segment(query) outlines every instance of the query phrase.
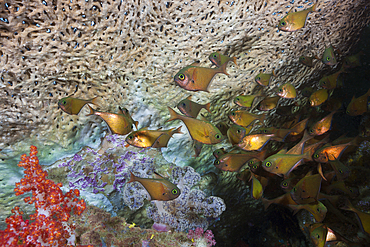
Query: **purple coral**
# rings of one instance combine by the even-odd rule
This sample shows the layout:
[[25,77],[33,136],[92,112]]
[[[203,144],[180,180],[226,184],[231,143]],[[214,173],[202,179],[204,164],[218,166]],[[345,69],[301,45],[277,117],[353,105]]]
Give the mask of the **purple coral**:
[[[187,236],[189,240],[190,238],[196,247],[198,242],[205,241],[208,247],[212,246],[216,244],[216,242],[214,239],[214,235],[211,230],[207,230],[206,232],[201,228],[196,228],[195,231],[191,230],[190,229]],[[204,232],[204,236],[203,234]]]

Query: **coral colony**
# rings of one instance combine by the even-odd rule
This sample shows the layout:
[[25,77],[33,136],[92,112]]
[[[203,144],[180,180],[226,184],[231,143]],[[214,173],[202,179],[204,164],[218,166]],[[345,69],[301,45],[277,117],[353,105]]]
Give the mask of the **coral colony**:
[[0,231],[0,246],[75,246],[74,225],[68,225],[67,222],[72,213],[79,215],[85,210],[86,206],[84,200],[78,200],[79,192],[77,189],[71,190],[64,195],[60,188],[63,184],[56,184],[52,181],[46,178],[48,173],[42,170],[37,157],[37,147],[31,146],[30,156],[22,155],[21,160],[18,166],[25,168],[25,176],[16,186],[15,191],[17,196],[21,195],[27,192],[32,192],[32,197],[27,197],[23,200],[29,204],[35,204],[36,212],[30,216],[30,220],[24,220],[22,211],[16,206],[12,211],[13,215],[6,219],[7,227],[4,231]]

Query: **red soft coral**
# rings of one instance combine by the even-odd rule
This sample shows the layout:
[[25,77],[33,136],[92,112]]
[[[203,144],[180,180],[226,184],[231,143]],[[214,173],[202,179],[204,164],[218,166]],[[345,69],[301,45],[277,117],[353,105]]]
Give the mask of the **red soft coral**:
[[19,207],[15,207],[12,211],[13,215],[6,219],[7,227],[4,231],[0,231],[0,246],[69,246],[74,245],[74,232],[75,226],[68,225],[67,222],[72,212],[79,215],[83,212],[86,207],[84,200],[78,200],[79,192],[77,189],[71,190],[64,195],[60,188],[62,184],[55,184],[53,181],[46,178],[48,173],[42,170],[37,157],[37,148],[31,145],[30,156],[22,155],[21,160],[18,166],[25,168],[25,176],[16,186],[15,191],[17,196],[27,192],[32,192],[32,197],[25,197],[24,202],[31,204],[35,203],[36,212],[30,216],[30,220],[24,220],[22,216],[23,212],[19,210]]

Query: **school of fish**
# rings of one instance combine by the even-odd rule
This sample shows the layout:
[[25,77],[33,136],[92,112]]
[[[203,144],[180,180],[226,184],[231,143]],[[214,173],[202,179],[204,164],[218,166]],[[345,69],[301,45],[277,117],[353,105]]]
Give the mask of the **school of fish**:
[[[333,91],[342,88],[341,74],[361,64],[360,60],[362,52],[340,59],[331,43],[323,52],[321,58],[316,55],[309,56],[297,54],[299,63],[312,68],[315,58],[328,66],[337,65],[340,61],[344,61],[340,69],[336,73],[324,76],[318,83],[320,89],[313,86],[298,90],[290,82],[281,82],[274,95],[267,96],[266,89],[270,87],[272,81],[279,79],[279,72],[274,69],[269,73],[260,72],[255,77],[256,93],[248,95],[237,95],[233,100],[235,108],[227,114],[228,118],[215,124],[202,117],[198,117],[200,112],[205,110],[212,114],[212,103],[202,104],[192,101],[191,95],[181,101],[176,105],[181,114],[168,107],[170,117],[166,122],[179,120],[184,123],[194,143],[195,157],[199,156],[203,145],[212,145],[224,143],[224,147],[214,151],[214,166],[222,172],[234,173],[237,177],[250,185],[251,197],[262,201],[266,209],[272,204],[279,204],[288,208],[295,214],[302,209],[308,211],[314,219],[315,223],[306,225],[305,229],[311,237],[312,243],[316,246],[325,246],[328,232],[334,231],[324,222],[328,212],[337,213],[341,210],[350,211],[357,215],[359,228],[366,234],[370,234],[370,214],[357,210],[350,201],[358,196],[358,191],[345,183],[351,172],[352,168],[341,161],[341,157],[348,152],[352,152],[365,140],[369,140],[364,136],[348,137],[342,136],[333,140],[332,135],[335,115],[344,112],[350,116],[364,115],[368,110],[368,100],[370,89],[364,94],[352,98],[345,110],[341,101],[331,97]],[[139,148],[166,148],[173,134],[182,134],[181,127],[164,130],[160,128],[151,130],[146,127],[138,128],[138,122],[133,120],[128,110],[120,107],[117,113],[96,111],[90,104],[99,107],[99,98],[83,99],[64,97],[58,103],[58,107],[68,114],[77,115],[86,104],[89,109],[89,115],[97,116],[103,120],[112,134],[127,135],[126,140],[127,144]],[[212,64],[208,68],[197,63],[193,63],[181,69],[174,77],[175,84],[188,91],[208,91],[215,76],[228,76],[226,69],[230,61],[237,65],[237,58],[214,52],[208,56]],[[180,189],[165,178],[157,174],[152,178],[140,178],[131,173],[130,183],[136,181],[142,184],[148,192],[152,200],[166,201],[176,199],[181,193]],[[293,8],[278,22],[278,30],[286,32],[295,32],[305,27],[308,14],[317,11],[317,2],[307,9],[294,12]],[[267,125],[265,119],[272,114],[276,114],[287,119],[278,126]],[[307,98],[307,104],[296,102],[289,105],[279,106],[281,102],[296,99],[299,94]],[[276,191],[280,196],[274,198],[265,195],[265,191]]]

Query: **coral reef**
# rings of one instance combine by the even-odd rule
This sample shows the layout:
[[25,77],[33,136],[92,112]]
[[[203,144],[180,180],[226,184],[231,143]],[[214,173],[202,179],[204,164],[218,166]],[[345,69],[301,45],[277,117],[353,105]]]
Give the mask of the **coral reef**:
[[37,147],[31,146],[30,156],[22,155],[19,166],[25,168],[25,176],[16,186],[15,191],[17,196],[28,192],[32,192],[32,197],[25,197],[24,202],[31,204],[35,203],[36,212],[30,216],[30,219],[25,220],[22,215],[23,213],[18,206],[12,210],[13,215],[6,219],[7,227],[4,231],[0,231],[0,245],[5,246],[71,246],[75,244],[75,237],[74,233],[75,225],[67,223],[72,213],[79,215],[85,210],[86,206],[85,201],[77,198],[80,195],[78,190],[71,190],[64,195],[60,188],[63,184],[56,184],[52,181],[46,178],[48,174],[42,170],[37,157]]

